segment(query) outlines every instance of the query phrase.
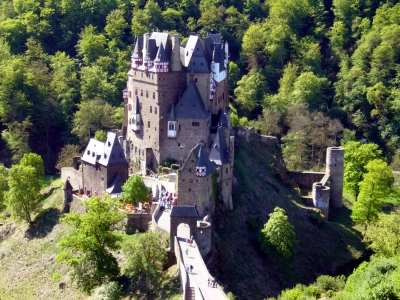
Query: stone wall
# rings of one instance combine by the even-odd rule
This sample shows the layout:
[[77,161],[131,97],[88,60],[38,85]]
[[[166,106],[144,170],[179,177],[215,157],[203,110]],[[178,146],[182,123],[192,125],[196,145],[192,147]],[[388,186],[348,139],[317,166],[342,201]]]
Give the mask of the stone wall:
[[65,183],[68,178],[69,180],[69,181],[73,188],[73,190],[79,190],[83,189],[82,173],[83,172],[72,167],[64,167],[62,168],[61,169],[61,178],[63,183]]
[[196,223],[200,226],[198,227],[197,228],[197,236],[196,243],[202,256],[203,257],[204,257],[208,254],[211,249],[212,240],[211,237],[212,228],[210,222],[200,221]]
[[150,227],[150,222],[152,221],[152,217],[151,213],[129,213],[128,215],[127,213],[126,229],[126,233],[128,234],[132,234],[136,232],[136,230],[140,231],[141,232],[147,231]]
[[83,186],[84,194],[87,195],[90,193],[90,195],[97,195],[102,196],[107,188],[107,183],[108,179],[107,174],[107,169],[103,166],[97,164],[97,167],[84,161],[82,165],[83,175]]
[[321,181],[325,175],[325,173],[321,172],[309,172],[293,171],[289,171],[287,174],[288,178],[296,182],[300,188],[312,189],[313,183]]
[[191,205],[196,204],[198,213],[202,217],[206,215],[214,210],[214,205],[212,202],[212,178],[211,174],[206,177],[196,177],[196,159],[194,151],[187,159],[183,168],[179,171],[178,180],[179,180],[178,187],[178,193],[179,205]]
[[[207,120],[189,119],[177,119],[177,134],[176,138],[168,138],[167,133],[167,120],[165,117],[163,128],[165,128],[161,134],[161,145],[160,149],[161,153],[161,162],[168,158],[173,158],[179,161],[183,157],[184,160],[188,155],[192,148],[196,146],[200,142],[207,138],[209,134],[209,123]],[[193,122],[198,122],[200,126],[193,126]]]
[[76,212],[82,214],[86,213],[86,209],[85,208],[82,204],[82,200],[76,196],[74,195],[73,194],[73,199],[71,204],[70,205],[70,212]]

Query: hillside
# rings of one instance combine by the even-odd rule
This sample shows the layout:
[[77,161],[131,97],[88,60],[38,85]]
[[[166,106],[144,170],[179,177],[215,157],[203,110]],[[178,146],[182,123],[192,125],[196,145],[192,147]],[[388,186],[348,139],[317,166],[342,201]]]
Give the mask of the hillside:
[[[275,296],[282,290],[300,283],[309,283],[315,281],[316,277],[322,274],[336,275],[346,271],[346,267],[355,264],[354,260],[359,259],[364,251],[364,247],[356,233],[352,230],[349,210],[345,207],[338,211],[332,221],[316,225],[316,212],[303,206],[296,190],[286,183],[279,174],[285,169],[280,159],[280,154],[278,150],[271,153],[264,147],[257,144],[249,145],[238,137],[238,146],[235,150],[235,166],[234,173],[238,182],[238,186],[234,196],[234,211],[217,213],[218,221],[216,225],[216,232],[213,238],[214,246],[213,251],[208,260],[208,264],[224,286],[240,299],[262,299],[266,297]],[[259,231],[268,220],[268,216],[273,210],[276,205],[285,209],[291,222],[294,226],[298,242],[294,257],[287,262],[277,257],[268,257],[261,251],[258,239]]]

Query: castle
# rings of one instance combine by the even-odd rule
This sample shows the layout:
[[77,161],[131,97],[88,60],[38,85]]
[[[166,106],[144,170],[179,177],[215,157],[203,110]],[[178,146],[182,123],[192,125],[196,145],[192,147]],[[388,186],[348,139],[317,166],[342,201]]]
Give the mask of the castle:
[[121,187],[128,178],[128,173],[140,172],[144,177],[150,170],[154,171],[167,160],[175,160],[180,164],[174,191],[178,196],[180,205],[195,205],[201,217],[212,213],[218,197],[228,209],[232,209],[232,186],[234,151],[234,137],[230,135],[229,114],[225,112],[228,100],[228,74],[227,69],[229,54],[228,44],[222,40],[221,35],[213,33],[204,38],[191,34],[185,46],[181,46],[179,35],[175,34],[171,36],[167,33],[153,32],[136,37],[128,73],[127,88],[123,91],[124,109],[124,117],[122,130],[115,132],[109,132],[105,143],[91,139],[81,159],[82,167],[82,180],[79,175],[70,174],[69,182],[73,176],[75,180],[74,188],[82,191],[85,196],[109,194],[118,196],[121,192]]

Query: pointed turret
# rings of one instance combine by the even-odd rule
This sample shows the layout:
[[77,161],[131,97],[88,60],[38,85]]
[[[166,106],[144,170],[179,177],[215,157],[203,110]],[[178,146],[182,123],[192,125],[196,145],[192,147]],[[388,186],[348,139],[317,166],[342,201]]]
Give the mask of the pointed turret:
[[162,43],[161,42],[157,52],[156,57],[154,60],[154,67],[156,72],[159,73],[167,73],[168,71],[168,65],[169,61],[166,54],[164,47]]
[[168,137],[173,138],[175,138],[177,134],[176,125],[177,122],[175,118],[175,110],[173,104],[169,115],[168,122]]
[[204,152],[202,148],[200,148],[198,158],[196,165],[196,176],[199,177],[205,177],[206,175],[206,165],[205,156]]

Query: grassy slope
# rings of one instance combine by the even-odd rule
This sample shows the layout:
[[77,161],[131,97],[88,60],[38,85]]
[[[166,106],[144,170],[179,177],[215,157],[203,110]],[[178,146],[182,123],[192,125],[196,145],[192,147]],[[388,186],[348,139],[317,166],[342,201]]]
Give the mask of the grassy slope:
[[[322,274],[334,274],[342,267],[360,256],[365,249],[356,232],[351,227],[351,223],[349,218],[350,212],[346,207],[339,211],[332,222],[325,222],[318,226],[314,225],[309,217],[312,213],[309,209],[304,207],[295,190],[285,183],[276,170],[283,167],[271,152],[258,145],[254,145],[250,148],[243,140],[239,140],[241,147],[235,150],[235,175],[238,181],[238,188],[234,196],[234,211],[218,215],[219,220],[214,238],[215,250],[209,264],[214,266],[214,273],[228,289],[240,299],[263,299],[264,297],[275,296],[283,289],[293,286],[297,283],[309,283],[314,281],[316,277]],[[294,257],[290,261],[285,261],[277,257],[269,257],[260,251],[260,246],[258,241],[259,231],[268,220],[268,216],[273,210],[275,206],[283,207],[287,212],[290,222],[294,225],[298,241]]]
[[[0,300],[17,299],[87,299],[87,295],[83,294],[70,279],[69,269],[64,262],[56,262],[55,257],[59,252],[57,244],[71,229],[65,224],[60,223],[62,199],[61,181],[48,178],[42,183],[42,192],[45,198],[43,204],[44,211],[36,218],[37,222],[33,229],[24,223],[17,223],[1,214],[0,219],[0,263]],[[161,279],[161,283],[155,294],[149,295],[139,291],[143,284],[137,283],[126,289],[126,296],[122,299],[177,299],[181,299],[180,284],[176,265],[169,268]],[[125,261],[122,250],[115,254],[120,263]],[[123,235],[123,243],[136,237],[136,235]],[[65,283],[65,289],[58,288],[60,281]],[[129,280],[124,282],[129,284]]]
[[[56,263],[55,258],[58,252],[57,245],[61,238],[70,230],[67,226],[58,222],[61,215],[60,209],[62,202],[62,191],[60,188],[60,179],[48,187],[44,189],[44,194],[47,196],[44,202],[45,209],[38,219],[41,220],[34,228],[30,228],[26,223],[15,223],[13,220],[7,219],[0,220],[0,223],[4,223],[0,228],[0,299],[4,300],[11,299],[83,299],[87,298],[68,280],[68,267],[63,263]],[[64,290],[59,288],[59,282],[66,282],[66,286]]]

